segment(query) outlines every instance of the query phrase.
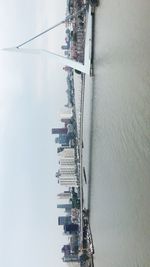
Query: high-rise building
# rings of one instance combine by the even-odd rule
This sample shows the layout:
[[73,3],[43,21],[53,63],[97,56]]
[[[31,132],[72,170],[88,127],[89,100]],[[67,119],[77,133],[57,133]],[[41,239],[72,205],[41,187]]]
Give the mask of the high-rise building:
[[72,108],[68,108],[68,106],[66,109],[62,110],[62,112],[60,114],[60,119],[63,120],[68,120],[72,119],[73,115],[73,113]]
[[71,234],[72,233],[77,233],[79,228],[79,226],[80,225],[76,224],[70,223],[72,224],[65,224],[64,227],[64,232],[67,233]]
[[73,174],[73,176],[76,172],[76,165],[75,164],[73,165],[61,165],[59,171],[60,169],[60,176],[67,174]]
[[75,156],[75,152],[74,148],[64,148],[63,150],[59,152],[59,157],[62,158],[72,158],[72,160]]
[[52,128],[52,134],[67,134],[67,128]]
[[57,208],[61,208],[65,210],[65,212],[67,215],[71,215],[72,205],[73,204],[59,204],[58,203]]
[[75,235],[71,235],[70,238],[70,243],[69,241],[70,245],[71,251],[76,254],[78,251],[79,245],[78,241],[79,237],[78,234],[73,234]]
[[66,245],[63,246],[61,251],[63,252],[65,256],[70,255],[71,249],[70,244]]
[[57,148],[57,153],[58,153],[62,152],[65,148],[66,147],[61,147],[61,146]]
[[79,185],[79,184],[78,180],[76,176],[71,174],[67,174],[69,175],[63,175],[58,178],[58,181],[60,185],[70,187],[78,187]]
[[[59,144],[61,144],[67,146],[69,145],[69,140],[67,134],[59,134]],[[60,153],[61,153],[61,152],[60,151]]]
[[78,255],[73,255],[71,254],[63,257],[63,262],[79,262],[79,258]]
[[72,208],[72,204],[58,204],[57,207],[58,208],[69,210],[73,209]]
[[59,216],[58,219],[58,225],[63,225],[67,224],[67,225],[71,224],[71,216]]
[[75,158],[60,158],[59,162],[60,166],[60,167],[72,165],[75,165]]
[[69,199],[71,196],[71,192],[69,191],[64,191],[63,193],[59,193],[57,196],[61,199]]

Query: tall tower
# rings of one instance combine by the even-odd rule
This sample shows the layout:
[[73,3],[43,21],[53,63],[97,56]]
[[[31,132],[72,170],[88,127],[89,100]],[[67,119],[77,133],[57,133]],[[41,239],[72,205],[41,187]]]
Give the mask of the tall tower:
[[61,199],[69,199],[71,196],[71,192],[69,191],[64,191],[63,193],[59,193],[57,196]]
[[70,209],[71,211],[72,205],[73,204],[59,204],[58,203],[57,208],[69,209],[68,210]]
[[67,128],[52,128],[52,134],[67,134]]
[[58,219],[58,225],[63,225],[67,224],[67,225],[71,224],[71,216],[59,216]]

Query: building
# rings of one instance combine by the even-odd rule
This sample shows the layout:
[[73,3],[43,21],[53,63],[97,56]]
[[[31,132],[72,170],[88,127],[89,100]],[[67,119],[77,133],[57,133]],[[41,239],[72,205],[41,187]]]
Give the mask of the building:
[[78,187],[78,180],[76,172],[77,170],[75,162],[75,152],[74,148],[65,148],[65,149],[61,151],[58,153],[59,157],[59,163],[60,167],[58,173],[57,171],[57,176],[59,184],[62,185],[70,187]]
[[76,175],[72,174],[68,174],[70,173],[63,175],[58,177],[58,183],[63,186],[72,187],[78,187],[79,185],[78,179],[77,179]]
[[69,164],[65,165],[67,164],[63,165],[60,165],[59,172],[61,177],[67,175],[75,175],[76,173],[76,165],[74,164],[69,165],[71,164],[67,165]]
[[74,148],[65,148],[57,154],[60,156],[58,157],[63,158],[73,158],[74,160],[75,156],[75,152]]
[[76,234],[78,232],[79,226],[80,225],[76,224],[70,223],[72,224],[65,224],[64,227],[64,232],[67,234],[74,234],[75,233]]
[[58,219],[58,225],[62,225],[69,224],[67,225],[71,224],[71,216],[59,216]]
[[67,128],[52,128],[52,134],[67,134]]
[[58,135],[60,136],[55,138],[55,143],[58,143],[62,145],[63,146],[69,146],[69,139],[67,135],[68,134],[60,134]]
[[70,241],[69,244],[70,242],[70,247],[71,251],[75,254],[78,253],[79,246],[79,242],[78,241],[79,237],[78,234],[73,234],[75,235],[71,235],[70,237]]
[[67,255],[62,258],[63,262],[79,262],[80,261],[78,255],[74,255],[70,254],[71,255]]
[[70,244],[66,245],[63,246],[61,251],[63,252],[65,256],[70,255],[71,251],[71,249]]
[[72,251],[72,249],[71,244],[67,244],[69,245],[65,245],[63,246],[61,251],[63,252],[61,253],[64,253],[63,261],[66,262],[71,262],[73,261],[77,262],[79,261],[78,252],[78,248],[76,251]]
[[58,183],[62,186],[69,187],[67,186],[77,188],[79,185],[77,181],[62,181],[60,179]]
[[65,210],[66,215],[71,216],[72,204],[59,204],[58,203],[57,208],[61,208]]
[[59,157],[59,160],[60,168],[73,168],[74,166],[74,169],[76,165],[75,163],[76,159],[75,158],[75,152],[74,148],[64,148],[64,150],[63,150],[58,153]]
[[60,167],[67,166],[71,166],[69,165],[74,166],[75,164],[75,158],[60,158],[59,162],[60,166]]
[[61,199],[69,199],[71,196],[71,192],[69,191],[64,191],[63,193],[59,193],[57,196]]
[[58,203],[57,208],[59,208],[67,210],[71,210],[72,208],[72,204],[59,204]]
[[62,151],[66,148],[61,146],[57,148],[57,153],[63,152]]
[[60,114],[60,119],[63,120],[68,120],[72,119],[73,115],[73,111],[72,108],[67,108],[63,110]]

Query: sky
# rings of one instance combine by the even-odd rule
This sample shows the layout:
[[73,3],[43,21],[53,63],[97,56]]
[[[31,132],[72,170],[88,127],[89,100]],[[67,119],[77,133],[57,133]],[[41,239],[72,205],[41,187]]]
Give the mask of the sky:
[[[63,242],[62,235],[62,229],[58,228],[57,223],[57,218],[58,212],[56,208],[58,187],[57,182],[54,177],[58,165],[54,138],[51,134],[51,128],[59,125],[59,112],[67,100],[65,94],[66,80],[66,76],[61,66],[47,55],[42,54],[20,53],[0,51],[0,266],[7,267],[32,267],[62,266],[60,250]],[[25,1],[13,0],[0,0],[0,48],[11,47],[15,46],[54,24],[64,18],[66,1],[62,0],[58,3],[51,0],[29,0]],[[26,46],[28,48],[43,48],[56,52],[60,52],[60,47],[63,43],[64,33],[64,26],[60,26],[59,28],[43,37]]]

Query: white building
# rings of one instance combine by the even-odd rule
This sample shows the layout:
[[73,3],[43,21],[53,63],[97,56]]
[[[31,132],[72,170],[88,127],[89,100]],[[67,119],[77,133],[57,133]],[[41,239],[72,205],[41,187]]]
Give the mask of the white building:
[[64,173],[62,172],[66,173],[70,172],[73,173],[71,172],[75,173],[76,171],[76,165],[75,164],[73,165],[61,165],[59,169],[60,170],[60,174]]
[[58,198],[63,199],[69,199],[71,196],[71,192],[67,191],[65,191],[62,193],[57,194]]
[[69,165],[67,166],[71,165],[75,165],[75,159],[73,158],[60,158],[59,162],[60,166]]
[[75,152],[74,148],[64,148],[64,150],[58,153],[59,158],[75,158]]
[[63,186],[70,187],[78,187],[78,181],[73,179],[71,180],[70,178],[69,180],[65,179],[59,179],[59,184]]
[[60,114],[60,119],[63,120],[68,120],[72,118],[73,116],[73,112],[72,108],[68,108],[68,106],[66,109],[62,110],[62,112]]
[[64,173],[60,174],[59,178],[58,176],[58,181],[60,185],[64,185],[69,187],[74,186],[74,187],[78,187],[78,180],[76,175],[74,174],[76,173],[67,172],[69,173]]
[[60,167],[58,173],[59,173],[58,177],[58,181],[60,185],[63,185],[69,187],[78,187],[78,181],[76,173],[75,153],[75,152],[74,148],[65,148],[64,150],[58,153],[59,157],[59,165]]

